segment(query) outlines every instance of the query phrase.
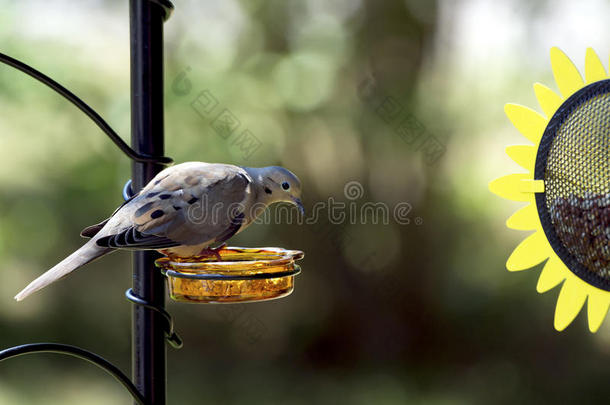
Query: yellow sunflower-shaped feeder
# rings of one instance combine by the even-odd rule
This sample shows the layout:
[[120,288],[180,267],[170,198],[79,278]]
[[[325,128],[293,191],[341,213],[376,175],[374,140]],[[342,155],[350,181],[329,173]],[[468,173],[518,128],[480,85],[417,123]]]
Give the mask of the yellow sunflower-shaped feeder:
[[587,49],[585,64],[585,81],[565,54],[557,48],[552,48],[550,54],[553,73],[561,95],[539,83],[534,84],[534,90],[544,115],[524,106],[508,103],[504,110],[512,123],[533,145],[508,146],[505,153],[528,172],[512,174],[496,179],[489,184],[490,191],[504,198],[528,203],[506,221],[509,228],[534,232],[521,242],[509,257],[506,265],[509,271],[518,271],[530,268],[546,260],[537,285],[537,291],[543,293],[563,283],[557,302],[554,325],[557,330],[563,330],[572,322],[586,302],[590,332],[596,332],[606,316],[610,302],[610,80],[599,58],[591,48]]

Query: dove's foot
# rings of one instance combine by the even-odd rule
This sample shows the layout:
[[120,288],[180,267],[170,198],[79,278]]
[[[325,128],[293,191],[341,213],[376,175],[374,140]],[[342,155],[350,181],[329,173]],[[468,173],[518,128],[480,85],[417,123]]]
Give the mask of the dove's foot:
[[223,244],[217,247],[213,248],[207,247],[203,249],[199,252],[198,256],[207,257],[215,256],[218,261],[222,261],[219,251],[225,248],[228,244],[224,243]]

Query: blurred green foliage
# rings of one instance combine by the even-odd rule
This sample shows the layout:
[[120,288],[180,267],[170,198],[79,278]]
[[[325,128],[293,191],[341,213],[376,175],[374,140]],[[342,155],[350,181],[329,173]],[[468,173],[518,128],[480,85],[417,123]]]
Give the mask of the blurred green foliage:
[[[487,181],[516,168],[503,154],[503,145],[521,141],[502,114],[502,104],[511,100],[535,106],[529,83],[537,80],[552,84],[546,51],[529,54],[519,39],[536,38],[535,48],[547,49],[554,30],[538,28],[556,25],[545,2],[504,1],[490,22],[476,13],[486,9],[484,2],[337,0],[175,1],[176,11],[166,25],[166,152],[177,161],[198,160],[256,166],[282,164],[301,176],[307,207],[331,197],[346,202],[342,187],[354,179],[364,186],[364,201],[412,204],[411,224],[282,224],[255,225],[232,241],[237,246],[282,246],[307,252],[294,294],[283,300],[231,307],[167,304],[186,343],[181,351],[168,350],[168,394],[171,404],[334,404],[589,403],[607,401],[610,326],[590,336],[581,316],[565,333],[552,330],[553,309],[558,290],[539,296],[534,290],[539,269],[510,275],[503,264],[522,234],[504,229],[504,220],[516,207],[487,193]],[[3,154],[0,191],[0,348],[35,341],[65,342],[91,349],[128,371],[130,364],[130,305],[122,296],[130,284],[130,256],[123,252],[113,254],[19,304],[11,299],[25,284],[82,244],[79,230],[106,217],[121,201],[120,189],[129,176],[130,163],[84,115],[48,89],[9,67],[0,66],[0,144]],[[127,5],[122,1],[49,2],[31,0],[18,2],[0,1],[0,51],[29,63],[67,86],[97,110],[127,140],[129,133],[129,51]],[[0,364],[0,404],[130,404],[128,395],[105,374],[76,360],[43,355]],[[447,152],[433,165],[400,138],[375,107],[359,96],[359,88],[369,77],[445,147]],[[225,108],[239,120],[239,128],[226,140],[215,132],[212,121]],[[210,114],[197,114],[192,105],[205,90],[218,103]],[[250,156],[235,140],[246,128],[261,144]],[[482,44],[471,49],[462,41],[466,26]],[[582,22],[601,14],[592,6],[583,8]],[[512,20],[505,37],[491,34]]]

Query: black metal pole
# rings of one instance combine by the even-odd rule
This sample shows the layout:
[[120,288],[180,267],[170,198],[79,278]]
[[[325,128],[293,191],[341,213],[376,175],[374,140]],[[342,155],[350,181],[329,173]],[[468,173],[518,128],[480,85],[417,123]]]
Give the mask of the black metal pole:
[[[132,121],[131,138],[132,148],[138,153],[155,156],[162,156],[164,152],[163,83],[163,30],[164,10],[158,3],[147,0],[130,0],[131,93],[131,117]],[[132,365],[133,381],[149,404],[164,405],[166,401],[166,351],[164,331],[165,321],[157,312],[140,305],[134,305],[133,310],[133,328]],[[165,281],[163,275],[153,266],[158,254],[146,251],[133,253],[133,293],[150,304],[162,308],[165,304]],[[156,175],[164,167],[160,164],[147,162],[134,162],[132,166],[132,188],[136,193]]]

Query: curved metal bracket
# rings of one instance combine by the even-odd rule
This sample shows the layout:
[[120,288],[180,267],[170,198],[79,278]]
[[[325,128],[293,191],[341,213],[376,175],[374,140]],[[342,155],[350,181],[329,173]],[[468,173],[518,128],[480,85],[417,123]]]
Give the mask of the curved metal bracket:
[[169,313],[164,309],[153,305],[143,299],[135,294],[131,288],[125,292],[126,298],[133,303],[150,309],[155,311],[161,315],[165,319],[166,323],[166,329],[165,333],[167,342],[175,349],[179,349],[183,347],[183,342],[180,336],[175,332],[174,327],[174,323],[173,319]]
[[173,12],[174,8],[173,4],[168,0],[148,0],[152,3],[154,3],[162,7],[164,12],[163,19],[164,22],[168,20]]
[[67,355],[81,359],[93,364],[104,370],[113,377],[129,391],[135,401],[141,405],[147,405],[146,400],[127,376],[119,369],[107,360],[96,354],[78,347],[69,345],[54,343],[33,343],[14,347],[0,351],[0,362],[7,359],[35,353],[55,353]]
[[[114,142],[117,147],[133,160],[140,162],[154,162],[166,165],[173,163],[172,159],[168,157],[150,156],[137,153],[115,132],[103,118],[82,100],[60,84],[54,80],[28,65],[5,54],[0,53],[0,61],[24,73],[46,85],[69,101],[94,121],[97,126]],[[153,1],[157,4],[165,3],[165,1]]]

